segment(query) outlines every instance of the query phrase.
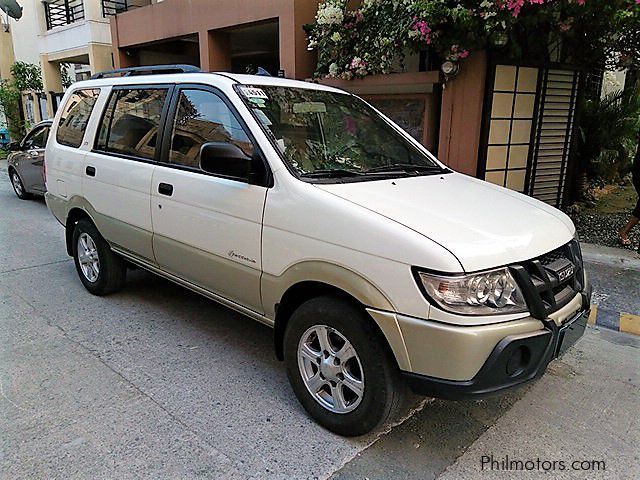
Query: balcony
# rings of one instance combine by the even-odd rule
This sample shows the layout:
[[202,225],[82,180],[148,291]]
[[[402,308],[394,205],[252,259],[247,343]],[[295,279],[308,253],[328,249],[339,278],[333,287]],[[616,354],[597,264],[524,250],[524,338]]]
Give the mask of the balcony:
[[102,12],[103,16],[106,17],[115,15],[137,8],[149,5],[153,2],[150,0],[101,0]]
[[85,12],[83,0],[47,0],[49,1],[43,2],[45,13],[46,24],[47,30],[66,25],[85,19]]

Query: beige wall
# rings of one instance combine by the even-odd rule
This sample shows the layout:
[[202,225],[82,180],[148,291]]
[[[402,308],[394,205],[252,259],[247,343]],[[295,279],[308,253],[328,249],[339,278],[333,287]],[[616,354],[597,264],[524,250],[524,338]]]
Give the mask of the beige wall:
[[310,77],[313,72],[315,59],[314,55],[307,51],[307,41],[302,26],[313,21],[317,8],[318,0],[191,0],[187,2],[180,0],[166,0],[162,2],[140,8],[112,17],[111,28],[115,62],[118,67],[134,66],[138,64],[135,54],[127,55],[127,48],[167,39],[197,34],[199,38],[201,67],[204,71],[227,70],[230,64],[228,41],[220,30],[245,24],[275,19],[279,20],[280,68],[284,70],[287,77],[301,79]]
[[4,28],[0,28],[0,79],[8,79],[11,75],[10,70],[15,61],[13,42],[11,32],[5,32]]

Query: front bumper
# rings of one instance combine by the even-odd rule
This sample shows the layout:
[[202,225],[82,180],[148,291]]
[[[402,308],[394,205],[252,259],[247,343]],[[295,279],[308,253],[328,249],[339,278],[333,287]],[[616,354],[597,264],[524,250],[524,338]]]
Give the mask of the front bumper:
[[[461,399],[471,399],[498,393],[523,384],[540,377],[545,371],[550,361],[560,356],[582,336],[586,327],[590,310],[591,291],[589,287],[580,296],[580,308],[560,325],[553,317],[543,321],[544,328],[534,332],[509,335],[499,341],[477,373],[469,380],[449,380],[408,372],[402,372],[404,379],[414,392],[423,395],[456,400]],[[465,355],[465,351],[452,351],[450,355]]]

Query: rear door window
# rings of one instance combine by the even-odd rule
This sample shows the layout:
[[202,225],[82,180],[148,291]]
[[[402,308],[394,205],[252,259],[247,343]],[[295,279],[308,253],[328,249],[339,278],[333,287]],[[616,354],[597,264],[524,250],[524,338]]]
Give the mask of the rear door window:
[[80,147],[91,113],[99,95],[100,89],[83,89],[72,92],[61,114],[57,130],[56,137],[58,143],[72,147]]
[[97,150],[145,159],[155,159],[158,137],[162,113],[168,92],[168,88],[133,88],[113,90],[100,126],[96,146]]
[[25,149],[41,149],[45,148],[48,136],[49,130],[49,126],[44,126],[32,132],[29,137],[25,140],[24,145]]

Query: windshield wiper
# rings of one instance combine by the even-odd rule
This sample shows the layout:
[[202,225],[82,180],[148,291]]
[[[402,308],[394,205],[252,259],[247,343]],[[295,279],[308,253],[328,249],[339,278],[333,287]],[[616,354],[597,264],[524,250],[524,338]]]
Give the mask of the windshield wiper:
[[349,177],[360,176],[364,173],[346,169],[319,169],[314,171],[300,174],[300,177],[309,178],[334,178]]
[[450,171],[437,165],[420,165],[397,163],[399,164],[392,164],[368,169],[363,172],[364,174],[371,173],[383,173],[406,172],[406,173],[413,172],[419,173],[420,172],[447,173]]

